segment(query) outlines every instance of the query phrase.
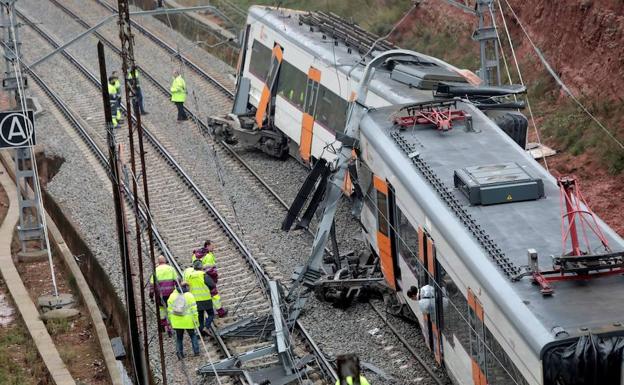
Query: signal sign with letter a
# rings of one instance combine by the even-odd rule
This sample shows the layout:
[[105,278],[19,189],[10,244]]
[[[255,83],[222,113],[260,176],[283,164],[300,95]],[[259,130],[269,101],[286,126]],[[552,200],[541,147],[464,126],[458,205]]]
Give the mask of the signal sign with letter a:
[[0,112],[0,148],[18,148],[27,147],[35,144],[35,138],[34,115],[33,111],[28,110],[26,116],[20,111]]

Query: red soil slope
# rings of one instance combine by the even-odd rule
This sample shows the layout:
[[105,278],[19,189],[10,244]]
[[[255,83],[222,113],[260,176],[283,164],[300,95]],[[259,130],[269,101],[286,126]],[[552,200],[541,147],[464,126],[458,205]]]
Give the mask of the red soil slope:
[[[620,0],[508,0],[531,37],[563,81],[593,112],[592,106],[608,102],[616,112],[602,116],[598,110],[596,114],[624,143],[624,101],[624,2]],[[470,36],[476,25],[476,17],[439,0],[423,0],[410,19],[406,21],[392,37],[399,45],[439,56],[459,66],[474,69],[478,64],[478,43],[470,41]],[[603,150],[599,144],[587,148],[578,155],[573,155],[572,146],[563,144],[564,140],[542,132],[543,141],[561,152],[548,160],[551,172],[555,175],[575,175],[579,177],[583,191],[593,210],[620,234],[624,236],[624,221],[621,214],[624,209],[624,174],[612,175],[601,157]],[[536,88],[541,95],[533,95],[533,106],[537,113],[539,127],[558,111],[562,111],[571,101],[556,87],[554,82],[544,81],[548,76],[518,24],[512,17],[505,0],[501,0],[525,80],[529,89],[537,82],[547,83],[546,86]],[[588,127],[586,132],[606,139],[597,127]],[[497,24],[502,27],[502,21],[499,16]]]

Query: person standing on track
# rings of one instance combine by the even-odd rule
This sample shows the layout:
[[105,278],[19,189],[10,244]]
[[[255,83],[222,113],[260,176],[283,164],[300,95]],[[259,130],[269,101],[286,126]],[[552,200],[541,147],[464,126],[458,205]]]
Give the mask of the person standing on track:
[[184,109],[184,101],[185,103],[187,93],[186,88],[186,84],[179,71],[175,70],[173,74],[173,80],[170,88],[171,96],[171,101],[176,105],[178,114],[176,119],[179,121],[183,121],[188,119],[188,118]]
[[217,289],[218,275],[216,264],[216,259],[213,252],[214,246],[210,240],[206,240],[202,248],[193,251],[192,261],[201,260],[204,271],[213,279],[214,287],[211,291],[213,306],[220,319],[226,316],[228,312],[222,305],[220,296]]
[[117,71],[113,71],[111,76],[112,76],[114,80],[113,85],[115,89],[115,92],[117,96],[117,108],[119,112],[119,120],[121,120],[122,108],[121,101],[122,103],[121,88],[121,83],[119,79],[119,75]]
[[110,108],[111,106],[111,113],[112,123],[113,129],[117,129],[119,126],[119,122],[121,118],[121,113],[119,107],[118,97],[117,90],[115,86],[115,80],[113,76],[110,76],[108,79],[107,89],[108,89]]
[[189,292],[189,284],[183,281],[180,285],[170,296],[167,302],[168,315],[172,327],[175,331],[176,335],[176,351],[178,359],[184,358],[183,345],[183,339],[185,330],[190,336],[193,352],[195,356],[199,356],[200,352],[199,347],[198,336],[194,329],[199,326],[198,319],[198,313],[196,301],[192,293]]
[[[207,329],[208,330],[214,318],[213,304],[212,303],[211,290],[215,288],[212,278],[203,271],[201,261],[195,261],[192,268],[185,269],[184,278],[189,284],[190,291],[194,296],[197,303],[199,326],[199,330],[203,337],[208,335]],[[204,320],[204,313],[206,317]]]
[[174,268],[168,264],[164,256],[160,255],[157,260],[158,264],[155,270],[155,274],[152,275],[150,279],[150,295],[156,302],[160,309],[160,323],[170,337],[174,335],[167,319],[167,310],[165,307],[170,296],[174,292],[177,279],[177,274]]
[[139,78],[139,70],[135,66],[134,70],[130,70],[126,80],[132,88],[134,85],[135,95],[133,102],[135,110],[139,110],[142,116],[148,114],[144,107],[144,104],[142,90]]

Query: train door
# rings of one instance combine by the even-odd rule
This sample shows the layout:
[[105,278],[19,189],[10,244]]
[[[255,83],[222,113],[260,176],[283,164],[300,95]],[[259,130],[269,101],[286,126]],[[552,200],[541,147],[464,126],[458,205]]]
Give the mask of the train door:
[[279,71],[283,57],[283,49],[279,44],[275,43],[272,53],[271,60],[268,72],[256,113],[255,118],[256,123],[259,129],[263,127],[267,111],[271,114],[270,106],[277,81]]
[[441,335],[442,329],[443,294],[439,285],[435,283],[440,281],[439,267],[439,263],[436,258],[436,250],[435,245],[432,239],[422,227],[418,227],[418,233],[419,258],[422,265],[426,267],[428,274],[425,274],[425,278],[421,286],[428,285],[434,287],[435,297],[435,309],[428,314],[423,314],[424,320],[422,329],[426,341],[429,347],[434,353],[437,364],[442,364],[443,356]]
[[308,71],[304,104],[304,108],[302,122],[300,142],[300,155],[303,161],[307,163],[310,161],[310,156],[312,148],[314,121],[320,84],[321,72],[317,69],[310,67]]
[[393,252],[391,237],[391,229],[395,227],[392,222],[393,214],[389,200],[389,198],[393,199],[393,195],[389,197],[389,186],[385,181],[377,176],[373,176],[373,180],[377,195],[377,242],[379,253],[381,270],[387,283],[391,288],[396,290],[395,263],[396,259]]

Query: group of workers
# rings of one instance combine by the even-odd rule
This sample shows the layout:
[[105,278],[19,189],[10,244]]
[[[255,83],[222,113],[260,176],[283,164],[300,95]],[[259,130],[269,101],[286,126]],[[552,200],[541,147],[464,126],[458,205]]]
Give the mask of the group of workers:
[[[117,71],[113,71],[108,79],[108,87],[109,101],[111,109],[112,126],[114,129],[118,128],[122,120],[121,95],[121,82]],[[178,70],[175,70],[173,74],[173,80],[170,88],[171,100],[177,107],[177,121],[183,121],[188,119],[184,108],[184,104],[187,94],[185,81]],[[148,114],[144,107],[143,95],[139,77],[139,71],[136,67],[129,71],[126,81],[132,88],[134,85],[135,94],[133,98],[133,105],[135,110],[139,110],[142,116]]]
[[174,267],[169,265],[163,256],[158,257],[158,265],[150,280],[150,294],[160,308],[160,323],[170,337],[176,334],[176,353],[179,359],[184,358],[183,339],[185,332],[189,335],[194,355],[199,355],[198,331],[202,336],[210,336],[210,329],[215,313],[221,318],[227,316],[227,310],[223,308],[217,287],[218,275],[213,243],[208,239],[201,248],[193,251],[191,267],[186,268],[181,281]]

